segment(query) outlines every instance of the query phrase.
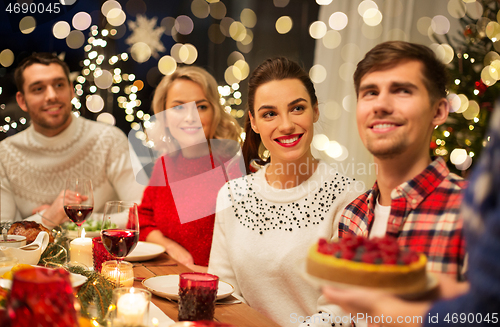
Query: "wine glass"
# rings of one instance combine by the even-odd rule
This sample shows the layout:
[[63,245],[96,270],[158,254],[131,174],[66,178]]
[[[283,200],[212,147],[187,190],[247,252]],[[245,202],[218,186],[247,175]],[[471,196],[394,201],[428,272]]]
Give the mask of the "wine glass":
[[81,237],[81,226],[86,219],[91,216],[94,206],[93,191],[91,179],[85,178],[68,178],[66,181],[63,204],[65,212],[69,219],[75,223],[78,227],[78,237]]
[[138,243],[139,235],[139,224],[137,204],[132,202],[122,201],[108,201],[105,205],[102,225],[101,230],[101,237],[103,245],[106,249],[118,262],[117,286],[120,287],[120,263],[127,255],[131,253]]

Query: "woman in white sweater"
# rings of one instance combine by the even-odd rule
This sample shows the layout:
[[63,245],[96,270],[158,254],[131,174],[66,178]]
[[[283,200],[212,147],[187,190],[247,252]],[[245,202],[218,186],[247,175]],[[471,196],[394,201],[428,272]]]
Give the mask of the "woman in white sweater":
[[236,294],[241,295],[249,305],[283,326],[296,326],[318,311],[317,303],[320,292],[309,285],[300,275],[309,247],[321,237],[332,238],[336,236],[338,220],[344,207],[360,193],[361,189],[356,192],[353,180],[342,175],[324,162],[313,158],[310,147],[313,136],[313,124],[319,117],[318,104],[313,84],[308,75],[298,64],[285,58],[268,59],[253,71],[249,81],[248,100],[249,113],[245,125],[246,138],[243,150],[247,166],[251,159],[258,158],[258,151],[263,145],[271,155],[266,165],[255,173],[226,183],[218,194],[216,219],[209,267],[209,271],[235,287]]

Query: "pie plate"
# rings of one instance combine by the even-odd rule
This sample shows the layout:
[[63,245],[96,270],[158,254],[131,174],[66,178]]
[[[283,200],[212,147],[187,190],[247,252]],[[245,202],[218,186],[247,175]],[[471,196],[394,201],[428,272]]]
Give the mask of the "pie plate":
[[311,275],[306,271],[306,266],[305,262],[298,268],[298,272],[302,278],[308,282],[312,286],[320,290],[325,286],[333,286],[340,289],[352,289],[352,288],[376,290],[378,291],[382,291],[397,295],[400,297],[407,299],[416,299],[421,297],[431,291],[435,289],[438,285],[438,278],[434,274],[427,272],[426,274],[427,280],[427,284],[423,289],[416,292],[412,291],[412,292],[405,291],[404,289],[398,288],[381,288],[375,287],[361,286],[338,282],[328,280]]
[[[179,284],[179,274],[173,274],[171,275],[166,275],[153,277],[143,280],[142,283],[146,288],[154,294],[158,296],[166,298],[172,300],[178,300]],[[231,295],[234,291],[234,287],[230,284],[226,282],[219,280],[217,296],[217,300],[225,298]]]

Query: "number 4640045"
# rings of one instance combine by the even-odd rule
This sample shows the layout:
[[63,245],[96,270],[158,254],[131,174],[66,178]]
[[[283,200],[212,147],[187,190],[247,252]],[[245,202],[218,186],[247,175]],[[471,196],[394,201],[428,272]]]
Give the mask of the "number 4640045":
[[60,7],[60,3],[50,3],[46,4],[42,3],[35,4],[37,3],[21,3],[23,4],[17,3],[9,3],[4,11],[11,13],[19,14],[20,13],[26,14],[27,13],[35,14],[52,13],[59,13],[61,8]]

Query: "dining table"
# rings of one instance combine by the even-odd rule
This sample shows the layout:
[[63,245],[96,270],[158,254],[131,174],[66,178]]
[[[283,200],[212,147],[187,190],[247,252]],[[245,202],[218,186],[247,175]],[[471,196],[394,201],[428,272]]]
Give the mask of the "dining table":
[[[242,302],[241,303],[221,304],[217,303],[215,308],[214,319],[215,321],[232,325],[236,327],[279,327],[279,325],[246,304]],[[151,277],[176,274],[180,274],[186,272],[191,272],[192,270],[178,262],[167,254],[163,253],[158,256],[150,260],[133,262],[133,267],[135,279],[134,283],[134,287],[145,288],[141,281]],[[178,322],[178,305],[176,301],[162,297],[153,294],[151,300],[161,311],[174,321]]]

